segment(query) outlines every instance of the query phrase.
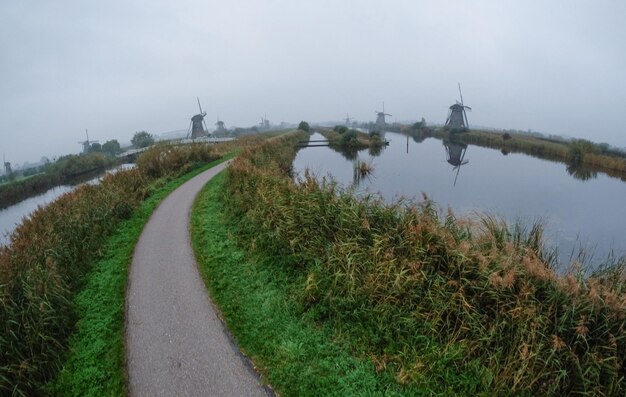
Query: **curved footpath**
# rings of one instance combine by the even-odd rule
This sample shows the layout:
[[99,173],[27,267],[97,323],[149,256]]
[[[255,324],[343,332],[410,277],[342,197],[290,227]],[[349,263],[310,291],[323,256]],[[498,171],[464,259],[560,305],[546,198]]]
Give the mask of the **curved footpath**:
[[231,340],[228,332],[216,314],[198,270],[191,247],[189,232],[189,217],[194,198],[208,180],[226,167],[224,163],[198,175],[184,184],[167,197],[152,215],[145,227],[136,246],[130,272],[126,300],[126,348],[129,390],[131,396],[266,396],[271,394],[260,384],[259,377]]

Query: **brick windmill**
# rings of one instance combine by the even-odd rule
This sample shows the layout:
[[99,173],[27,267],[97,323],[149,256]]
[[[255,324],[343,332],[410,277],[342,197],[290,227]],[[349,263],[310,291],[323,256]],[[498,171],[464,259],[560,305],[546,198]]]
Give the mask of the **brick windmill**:
[[206,122],[203,120],[207,113],[202,110],[200,102],[198,96],[197,98],[198,104],[200,112],[199,114],[194,115],[191,119],[190,125],[188,131],[187,138],[191,137],[191,139],[195,139],[204,136],[208,135],[208,129],[206,126]]
[[463,100],[460,84],[458,84],[461,102],[456,101],[454,105],[450,106],[447,118],[445,123],[445,127],[452,129],[464,130],[469,128],[466,113],[466,109],[470,111],[472,110],[471,107],[464,105]]

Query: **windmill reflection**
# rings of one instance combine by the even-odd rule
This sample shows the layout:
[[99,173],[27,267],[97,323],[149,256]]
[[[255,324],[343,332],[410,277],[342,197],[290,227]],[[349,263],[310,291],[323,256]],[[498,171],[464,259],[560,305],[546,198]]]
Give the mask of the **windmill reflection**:
[[464,159],[467,149],[467,145],[459,142],[448,141],[444,141],[443,143],[446,150],[446,155],[448,163],[454,166],[453,171],[456,171],[454,182],[455,187],[457,180],[460,170],[461,166],[466,164],[470,161]]

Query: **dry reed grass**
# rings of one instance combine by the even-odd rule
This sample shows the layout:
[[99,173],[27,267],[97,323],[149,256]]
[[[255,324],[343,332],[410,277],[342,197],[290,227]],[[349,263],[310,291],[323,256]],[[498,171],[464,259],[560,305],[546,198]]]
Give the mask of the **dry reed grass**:
[[[568,275],[557,274],[552,267],[555,255],[542,247],[542,230],[539,224],[527,230],[486,216],[480,223],[457,219],[451,212],[442,217],[432,202],[426,200],[416,205],[394,204],[388,206],[373,196],[357,198],[327,180],[318,181],[308,174],[295,183],[290,174],[297,136],[245,151],[230,168],[225,196],[230,215],[242,223],[241,239],[252,249],[280,257],[281,265],[294,276],[294,296],[318,323],[337,328],[338,335],[352,341],[364,357],[370,357],[377,367],[395,366],[399,383],[418,382],[421,376],[437,377],[442,364],[471,374],[474,390],[495,394],[588,395],[624,395],[626,389],[624,361],[626,357],[626,292],[623,285],[626,265],[624,258],[599,270],[591,278],[573,268]],[[468,393],[460,385],[457,393]]]

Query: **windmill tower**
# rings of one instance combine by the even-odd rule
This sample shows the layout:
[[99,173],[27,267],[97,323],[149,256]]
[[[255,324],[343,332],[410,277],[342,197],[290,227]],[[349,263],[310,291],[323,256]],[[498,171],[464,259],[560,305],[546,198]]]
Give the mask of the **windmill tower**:
[[265,117],[261,117],[260,128],[262,130],[268,130],[270,127],[270,122],[266,117],[266,115],[263,116]]
[[12,174],[12,172],[11,163],[6,161],[4,154],[3,152],[4,175],[8,177]]
[[346,126],[350,126],[351,121],[349,115],[349,113],[346,113],[345,124]]
[[208,130],[206,127],[206,122],[203,120],[207,113],[202,110],[200,102],[197,96],[197,100],[200,112],[199,114],[194,115],[191,119],[190,125],[188,131],[187,138],[191,137],[191,139],[195,139],[204,136],[208,135]]
[[90,141],[89,138],[88,134],[88,130],[86,128],[86,140],[77,142],[83,146],[83,150],[82,153],[85,154],[89,152],[91,144],[94,143],[99,143],[99,141],[97,140]]
[[384,105],[384,101],[382,104],[382,112],[376,110],[375,113],[377,114],[377,118],[375,124],[376,128],[381,132],[383,132],[383,131],[386,126],[385,116],[393,116],[390,114],[385,113]]
[[454,182],[455,187],[457,180],[460,170],[461,166],[466,164],[470,161],[464,159],[467,148],[467,145],[462,143],[446,141],[444,144],[446,151],[447,162],[453,166],[453,172],[456,171]]
[[466,109],[472,111],[471,107],[464,105],[463,100],[460,84],[458,84],[461,101],[460,104],[457,100],[454,105],[450,106],[447,118],[444,126],[453,129],[468,129],[469,127],[466,114]]
[[226,132],[225,125],[225,123],[219,119],[219,112],[217,115],[217,120],[215,124],[217,128],[216,129],[215,133],[220,134],[222,134]]

